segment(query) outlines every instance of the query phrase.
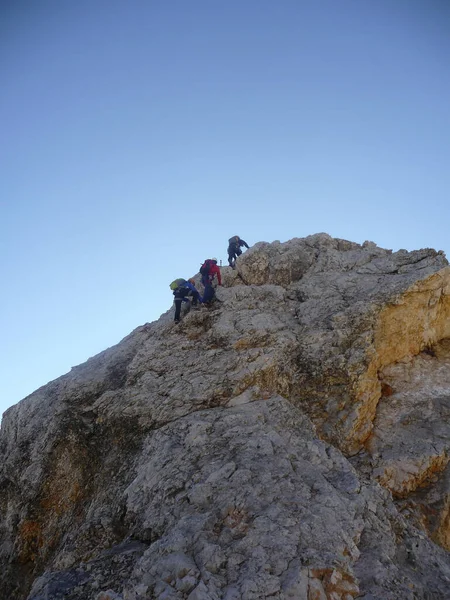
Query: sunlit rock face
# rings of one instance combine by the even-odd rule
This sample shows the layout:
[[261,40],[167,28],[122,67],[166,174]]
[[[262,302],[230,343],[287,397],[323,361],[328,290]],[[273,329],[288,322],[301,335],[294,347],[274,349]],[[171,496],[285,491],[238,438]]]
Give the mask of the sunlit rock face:
[[450,598],[450,270],[443,254],[429,249],[394,253],[367,242],[362,245],[319,234],[283,243],[259,243],[238,258],[235,270],[222,268],[223,286],[216,291],[221,303],[186,314],[179,325],[173,324],[173,308],[154,323],[141,326],[119,343],[42,388],[5,413],[0,438],[1,465],[0,512],[1,598],[38,600],[51,599],[139,600],[148,599],[228,600],[269,598],[317,600]]

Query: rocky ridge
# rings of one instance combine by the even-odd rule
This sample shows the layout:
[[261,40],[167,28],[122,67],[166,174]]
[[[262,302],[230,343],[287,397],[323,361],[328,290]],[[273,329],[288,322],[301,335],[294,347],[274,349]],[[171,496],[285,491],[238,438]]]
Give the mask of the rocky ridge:
[[217,291],[222,303],[187,314],[180,325],[174,325],[172,308],[156,322],[139,327],[118,344],[43,387],[4,414],[0,438],[0,523],[1,597],[20,600],[68,599],[123,600],[163,599],[224,600],[275,598],[315,600],[436,599],[450,598],[450,269],[443,253],[431,249],[391,252],[368,242],[361,245],[319,234],[283,243],[258,243],[238,259],[236,270],[222,269],[224,286]]

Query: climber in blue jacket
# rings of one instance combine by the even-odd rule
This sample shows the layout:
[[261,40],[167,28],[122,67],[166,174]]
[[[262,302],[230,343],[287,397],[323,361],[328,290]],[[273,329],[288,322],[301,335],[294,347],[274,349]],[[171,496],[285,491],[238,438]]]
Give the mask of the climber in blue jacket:
[[183,279],[173,281],[170,287],[173,291],[175,307],[175,314],[174,319],[175,323],[179,323],[181,315],[181,306],[184,301],[190,303],[188,296],[192,296],[192,306],[196,306],[204,301],[203,300],[195,286],[195,282],[192,278],[187,281]]

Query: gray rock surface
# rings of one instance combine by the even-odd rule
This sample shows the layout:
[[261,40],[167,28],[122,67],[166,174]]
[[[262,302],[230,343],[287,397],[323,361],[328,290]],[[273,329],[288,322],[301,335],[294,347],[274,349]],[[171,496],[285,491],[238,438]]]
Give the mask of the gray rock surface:
[[155,322],[137,328],[124,340],[36,392],[4,413],[0,438],[0,524],[1,598],[23,600],[59,599],[130,600],[156,599],[223,600],[268,598],[317,600],[450,598],[450,473],[449,460],[450,270],[443,254],[429,249],[394,253],[369,242],[359,245],[320,234],[283,243],[258,243],[237,260],[236,269],[222,268],[224,286],[216,290],[221,303],[186,314],[179,325],[173,325],[173,308]]

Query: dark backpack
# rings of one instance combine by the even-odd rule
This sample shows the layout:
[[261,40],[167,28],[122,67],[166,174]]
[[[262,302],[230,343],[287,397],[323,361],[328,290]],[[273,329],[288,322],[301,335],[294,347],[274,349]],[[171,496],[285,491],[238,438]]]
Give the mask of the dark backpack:
[[200,268],[200,273],[202,276],[206,276],[209,275],[211,267],[211,262],[213,262],[209,259],[207,259]]
[[234,236],[228,240],[229,242],[229,246],[233,245],[238,244],[240,239],[239,236]]

